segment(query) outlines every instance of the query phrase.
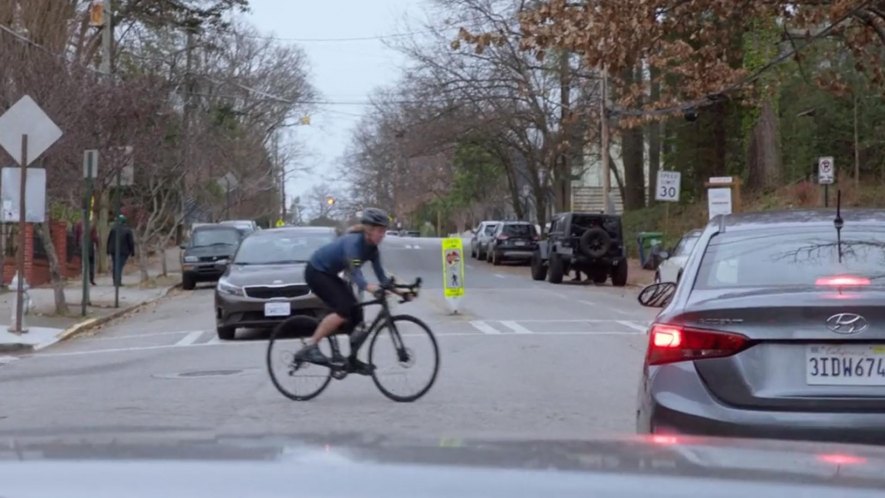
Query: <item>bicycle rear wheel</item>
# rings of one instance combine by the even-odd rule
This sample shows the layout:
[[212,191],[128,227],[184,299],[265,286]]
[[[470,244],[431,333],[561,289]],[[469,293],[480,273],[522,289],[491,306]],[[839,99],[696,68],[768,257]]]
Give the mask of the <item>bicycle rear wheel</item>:
[[419,399],[430,389],[435,381],[439,367],[439,353],[437,343],[431,329],[420,320],[408,315],[399,315],[391,318],[390,322],[382,322],[371,338],[368,360],[375,368],[372,377],[375,384],[383,394],[394,401],[409,402]]
[[[331,380],[331,370],[329,366],[302,362],[294,362],[294,354],[306,345],[307,337],[304,332],[316,329],[317,321],[308,317],[292,317],[280,323],[273,329],[269,341],[266,359],[269,374],[273,384],[284,396],[296,401],[304,401],[309,400],[317,396],[327,387]],[[327,338],[320,342],[320,349],[329,359],[331,356],[331,340]]]

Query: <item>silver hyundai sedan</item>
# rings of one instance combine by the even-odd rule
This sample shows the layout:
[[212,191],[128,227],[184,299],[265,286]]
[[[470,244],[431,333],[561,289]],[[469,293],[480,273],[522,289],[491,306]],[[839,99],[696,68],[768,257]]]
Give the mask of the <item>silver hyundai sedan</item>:
[[885,210],[854,210],[841,212],[837,209],[751,213],[716,217],[707,225],[685,267],[681,284],[661,283],[649,286],[639,295],[642,305],[664,307],[651,326],[638,401],[637,428],[641,432],[871,442],[885,442]]

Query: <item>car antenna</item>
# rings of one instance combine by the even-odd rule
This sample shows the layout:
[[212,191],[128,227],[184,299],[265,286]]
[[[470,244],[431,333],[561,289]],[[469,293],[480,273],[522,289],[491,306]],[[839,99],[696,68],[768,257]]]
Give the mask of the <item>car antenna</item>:
[[837,247],[838,253],[839,263],[841,266],[842,260],[841,232],[844,225],[844,221],[841,215],[841,190],[837,190],[836,211],[836,217],[834,221],[834,225],[837,231]]

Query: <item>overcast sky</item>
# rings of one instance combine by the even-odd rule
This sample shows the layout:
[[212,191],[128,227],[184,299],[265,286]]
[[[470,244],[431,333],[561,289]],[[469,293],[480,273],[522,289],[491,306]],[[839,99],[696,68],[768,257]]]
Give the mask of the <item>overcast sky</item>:
[[301,47],[308,56],[312,81],[324,100],[340,104],[322,106],[311,117],[311,126],[299,126],[293,130],[307,147],[310,155],[307,161],[313,169],[312,173],[287,180],[287,197],[291,199],[334,174],[337,168],[336,159],[342,155],[349,141],[350,132],[365,109],[365,105],[348,105],[347,102],[365,102],[373,89],[395,82],[405,61],[400,54],[385,47],[381,39],[347,40],[355,38],[372,38],[402,32],[404,15],[419,15],[423,2],[419,0],[338,0],[327,2],[299,0],[250,0],[251,12],[247,17],[263,34],[278,37]]

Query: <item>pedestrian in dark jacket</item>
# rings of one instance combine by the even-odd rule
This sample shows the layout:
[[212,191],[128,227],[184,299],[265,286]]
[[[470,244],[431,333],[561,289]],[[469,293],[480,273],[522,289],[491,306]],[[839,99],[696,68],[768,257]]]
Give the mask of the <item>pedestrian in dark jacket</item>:
[[[122,286],[122,272],[129,257],[134,256],[135,252],[135,245],[133,232],[126,224],[127,220],[125,216],[120,215],[117,222],[110,230],[107,242],[107,253],[111,258],[114,284],[118,286]],[[118,230],[120,243],[119,252],[119,261],[116,260],[115,251],[115,240]]]

